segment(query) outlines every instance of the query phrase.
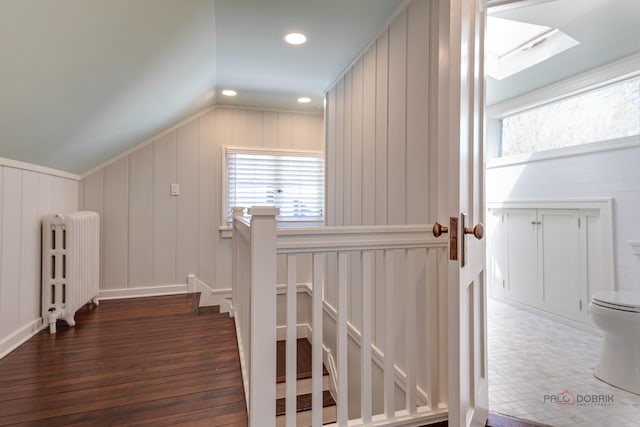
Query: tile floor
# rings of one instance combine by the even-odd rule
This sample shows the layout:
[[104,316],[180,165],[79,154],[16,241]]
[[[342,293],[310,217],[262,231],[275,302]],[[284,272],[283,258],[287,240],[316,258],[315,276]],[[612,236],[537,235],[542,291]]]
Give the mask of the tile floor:
[[[602,338],[489,298],[488,307],[489,397],[490,411],[555,426],[610,426],[623,427],[640,426],[640,396],[613,387],[596,379],[592,373],[598,359]],[[612,395],[612,401],[595,404],[585,402],[594,394],[599,399],[609,399]],[[562,405],[551,399],[561,399],[573,399],[577,403]]]

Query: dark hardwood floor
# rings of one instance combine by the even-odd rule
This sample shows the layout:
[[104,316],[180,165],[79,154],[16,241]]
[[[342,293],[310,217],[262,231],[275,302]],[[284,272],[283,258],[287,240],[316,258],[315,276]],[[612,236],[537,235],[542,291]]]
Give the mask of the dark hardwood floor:
[[215,313],[198,314],[197,301],[192,294],[174,296],[105,301],[98,307],[86,307],[77,313],[75,328],[59,326],[57,335],[43,331],[0,361],[0,425],[63,426],[151,425],[156,426],[198,425],[207,426],[247,426],[247,416],[233,318]]

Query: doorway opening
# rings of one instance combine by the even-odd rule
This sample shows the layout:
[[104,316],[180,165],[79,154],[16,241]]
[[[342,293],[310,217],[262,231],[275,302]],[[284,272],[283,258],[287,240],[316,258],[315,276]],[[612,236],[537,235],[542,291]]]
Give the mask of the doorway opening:
[[640,17],[640,4],[621,0],[582,2],[569,0],[512,3],[510,8],[490,8],[485,49],[487,54],[486,167],[489,405],[492,412],[556,426],[583,425],[636,425],[640,415],[640,396],[603,383],[592,374],[601,353],[602,334],[591,318],[589,306],[592,295],[603,290],[640,291],[640,277],[634,277],[634,258],[626,240],[640,239],[633,227],[633,218],[640,217],[640,182],[637,165],[640,160],[640,47],[640,31],[629,16]]

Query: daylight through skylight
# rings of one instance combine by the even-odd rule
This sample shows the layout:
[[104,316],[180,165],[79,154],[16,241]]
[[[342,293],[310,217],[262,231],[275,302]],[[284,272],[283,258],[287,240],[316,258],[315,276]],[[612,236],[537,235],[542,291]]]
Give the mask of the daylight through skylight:
[[486,70],[488,75],[496,79],[501,80],[539,63],[579,44],[579,42],[559,30],[544,26],[490,16],[487,21],[486,50]]

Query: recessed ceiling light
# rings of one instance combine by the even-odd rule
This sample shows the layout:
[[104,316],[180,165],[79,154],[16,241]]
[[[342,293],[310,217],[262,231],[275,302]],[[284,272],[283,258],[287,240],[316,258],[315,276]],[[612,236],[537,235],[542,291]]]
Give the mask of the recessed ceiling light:
[[301,97],[296,100],[300,103],[307,103],[311,102],[311,99],[308,97]]
[[229,89],[226,89],[222,91],[222,95],[232,97],[237,95],[237,92],[233,90]]
[[307,41],[307,37],[303,34],[301,33],[293,32],[286,35],[285,34],[284,40],[288,43],[294,45],[299,45],[303,44]]

